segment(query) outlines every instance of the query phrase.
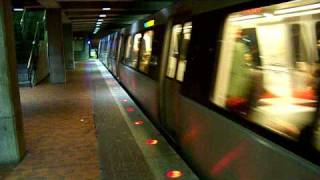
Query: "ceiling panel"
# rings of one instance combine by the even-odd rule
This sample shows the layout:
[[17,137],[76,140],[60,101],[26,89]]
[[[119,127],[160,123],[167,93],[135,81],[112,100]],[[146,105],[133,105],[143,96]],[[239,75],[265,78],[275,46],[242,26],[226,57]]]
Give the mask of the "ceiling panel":
[[[160,10],[169,6],[175,1],[173,0],[13,0],[14,4],[21,4],[24,6],[39,6],[42,8],[61,8],[63,13],[63,23],[72,23],[74,31],[83,31],[87,33],[92,33],[96,23],[98,19],[103,19],[100,32],[104,32],[111,29],[120,28],[124,27],[132,23],[136,20],[143,18],[155,13]],[[107,17],[99,17],[100,14],[105,14]],[[101,8],[112,8],[106,11]]]

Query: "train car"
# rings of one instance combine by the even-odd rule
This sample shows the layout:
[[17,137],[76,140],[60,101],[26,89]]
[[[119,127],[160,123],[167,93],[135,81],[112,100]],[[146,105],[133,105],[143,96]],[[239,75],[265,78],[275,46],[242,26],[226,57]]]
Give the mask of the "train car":
[[[252,1],[248,0],[228,1],[199,1],[185,0],[177,3],[173,6],[117,32],[119,37],[115,69],[109,68],[152,120],[158,128],[162,129],[176,145],[180,153],[201,179],[228,179],[253,180],[287,179],[316,180],[320,179],[320,132],[319,111],[320,45],[320,0],[274,1]],[[102,38],[100,46],[103,47],[112,41]],[[105,52],[100,49],[100,55]]]

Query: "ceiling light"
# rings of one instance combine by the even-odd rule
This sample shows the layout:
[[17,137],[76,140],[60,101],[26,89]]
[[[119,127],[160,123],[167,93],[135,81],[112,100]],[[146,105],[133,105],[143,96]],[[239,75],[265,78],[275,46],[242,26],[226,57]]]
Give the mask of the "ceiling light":
[[103,22],[103,19],[99,19],[96,21],[100,22]]
[[15,8],[12,10],[17,11],[24,11],[24,9],[22,8]]
[[102,24],[102,22],[98,22],[95,24],[100,25]]
[[313,4],[302,6],[290,8],[285,9],[277,10],[273,13],[277,14],[284,14],[296,12],[310,10],[316,9],[320,8],[320,3],[316,4]]
[[110,11],[112,9],[110,8],[102,8],[103,11]]
[[106,14],[100,14],[99,17],[106,17]]

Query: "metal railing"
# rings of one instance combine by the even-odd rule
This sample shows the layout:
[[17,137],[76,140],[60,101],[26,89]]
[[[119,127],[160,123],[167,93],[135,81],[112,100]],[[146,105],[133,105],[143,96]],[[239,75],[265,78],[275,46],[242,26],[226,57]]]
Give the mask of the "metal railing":
[[35,32],[33,38],[31,50],[29,56],[27,65],[28,79],[30,83],[30,86],[33,87],[33,81],[32,83],[33,74],[35,69],[34,60],[34,54],[37,49],[38,51],[39,38],[40,26],[44,26],[44,25],[46,18],[46,11],[44,11],[44,13],[43,17],[41,21],[37,21],[36,24]]
[[25,10],[24,8],[23,13],[20,20],[21,31],[23,32],[24,30],[24,19],[26,12],[26,8]]

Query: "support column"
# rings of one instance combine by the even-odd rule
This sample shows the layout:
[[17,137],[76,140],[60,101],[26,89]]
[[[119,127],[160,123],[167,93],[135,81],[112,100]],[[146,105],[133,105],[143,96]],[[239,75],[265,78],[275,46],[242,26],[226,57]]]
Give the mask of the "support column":
[[17,82],[16,61],[14,35],[11,2],[10,0],[0,0],[0,164],[11,164],[19,162],[23,156],[25,152],[25,144],[23,136],[23,127],[19,91]]
[[73,41],[72,24],[70,23],[66,23],[68,24],[63,24],[63,31],[64,49],[64,55],[65,59],[66,69],[70,70],[74,70],[75,68],[74,58]]
[[47,20],[48,42],[48,49],[49,63],[50,81],[53,83],[64,83],[66,78],[64,55],[63,48],[64,50],[63,43],[63,33],[62,22],[61,9],[47,9]]

